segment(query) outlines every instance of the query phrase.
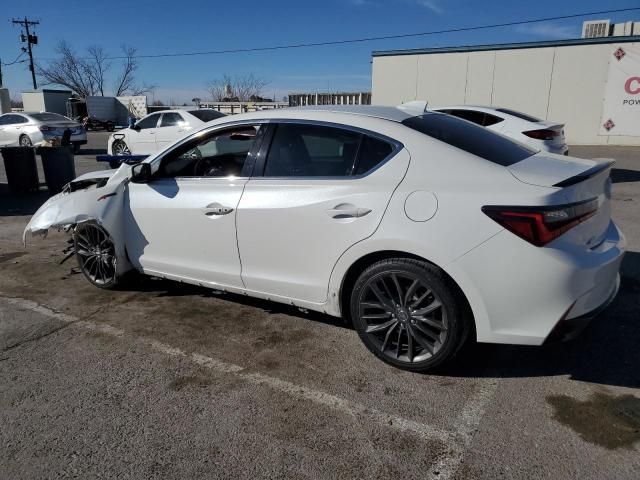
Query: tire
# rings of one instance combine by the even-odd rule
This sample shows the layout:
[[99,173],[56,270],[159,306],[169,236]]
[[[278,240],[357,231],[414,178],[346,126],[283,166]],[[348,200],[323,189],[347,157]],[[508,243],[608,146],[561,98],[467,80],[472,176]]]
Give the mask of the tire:
[[74,229],[73,234],[74,246],[79,267],[87,280],[93,285],[102,289],[115,289],[119,282],[119,278],[117,274],[117,259],[115,253],[115,246],[108,232],[100,226],[95,223],[88,222],[79,225]]
[[32,146],[32,142],[29,136],[27,135],[21,135],[19,138],[19,145],[23,147],[28,147]]
[[112,155],[117,155],[130,154],[130,151],[126,143],[122,140],[115,140],[112,145],[111,149],[112,151]]
[[105,128],[107,131],[108,132],[113,132],[115,129],[115,124],[112,122],[107,122],[106,121]]
[[418,260],[403,258],[392,258],[376,262],[363,271],[355,283],[350,297],[350,311],[353,324],[365,346],[381,360],[396,367],[413,372],[424,372],[451,360],[465,343],[470,331],[471,323],[464,300],[443,271],[434,265]]

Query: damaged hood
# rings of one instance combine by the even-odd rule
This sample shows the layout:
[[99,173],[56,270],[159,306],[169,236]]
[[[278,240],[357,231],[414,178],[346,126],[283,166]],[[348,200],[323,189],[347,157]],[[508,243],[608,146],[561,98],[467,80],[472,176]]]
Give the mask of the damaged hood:
[[63,228],[87,221],[95,221],[100,224],[112,222],[119,214],[122,207],[122,202],[123,193],[129,178],[131,169],[126,165],[122,165],[119,169],[94,172],[82,175],[73,180],[65,191],[50,198],[42,205],[32,217],[26,227],[23,234],[23,244],[26,244],[27,234],[40,235],[45,235],[50,228]]

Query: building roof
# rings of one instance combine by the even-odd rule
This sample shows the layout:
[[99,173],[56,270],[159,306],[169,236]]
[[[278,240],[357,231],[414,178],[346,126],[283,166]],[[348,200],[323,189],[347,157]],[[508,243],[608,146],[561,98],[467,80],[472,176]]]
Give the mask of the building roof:
[[378,51],[372,51],[372,57],[426,54],[451,53],[483,51],[505,50],[539,48],[560,47],[569,46],[620,43],[640,42],[640,35],[632,36],[615,36],[596,38],[585,38],[547,41],[529,42],[498,44],[475,45],[444,47]]

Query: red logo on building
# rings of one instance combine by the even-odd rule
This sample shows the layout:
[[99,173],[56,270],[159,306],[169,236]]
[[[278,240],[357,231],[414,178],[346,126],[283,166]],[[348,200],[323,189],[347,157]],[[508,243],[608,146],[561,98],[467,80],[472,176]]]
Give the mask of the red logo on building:
[[626,53],[622,48],[618,48],[613,54],[615,58],[619,61],[626,55]]
[[624,86],[625,92],[631,95],[640,94],[640,77],[635,76],[637,77],[631,77],[627,79]]
[[609,131],[615,127],[615,123],[611,120],[613,119],[608,119],[603,125],[604,128],[608,131]]

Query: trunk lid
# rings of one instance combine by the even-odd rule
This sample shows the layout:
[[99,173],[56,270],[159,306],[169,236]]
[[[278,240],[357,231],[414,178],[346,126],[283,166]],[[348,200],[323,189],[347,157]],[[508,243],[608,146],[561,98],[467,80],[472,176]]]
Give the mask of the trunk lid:
[[[611,220],[611,209],[610,205],[611,191],[611,183],[610,174],[614,161],[610,159],[582,159],[546,153],[539,153],[513,165],[507,167],[514,177],[524,183],[562,190],[553,194],[553,204],[561,203],[570,204],[586,202],[597,199],[598,203],[598,209],[595,214],[563,235],[563,239],[592,248],[597,247],[602,241]],[[558,192],[563,200],[558,201]]]

